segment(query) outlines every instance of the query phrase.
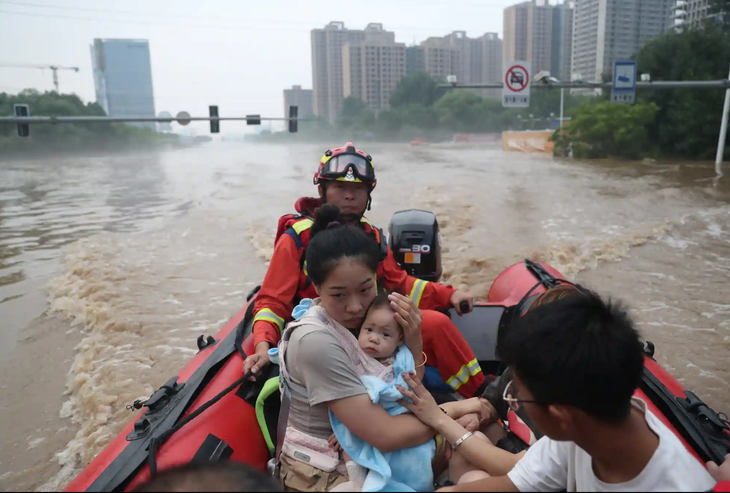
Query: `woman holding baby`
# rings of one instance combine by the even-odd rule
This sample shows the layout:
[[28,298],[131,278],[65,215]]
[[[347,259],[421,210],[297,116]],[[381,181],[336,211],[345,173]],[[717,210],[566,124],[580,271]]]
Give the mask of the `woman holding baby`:
[[[366,474],[369,489],[410,488],[420,490],[429,489],[433,483],[432,460],[437,474],[445,469],[445,442],[435,439],[436,432],[397,403],[402,397],[395,387],[405,385],[402,374],[411,372],[421,377],[426,363],[422,349],[420,312],[408,298],[397,294],[379,295],[376,276],[379,259],[378,245],[360,229],[339,224],[340,212],[336,206],[326,204],[317,211],[311,241],[306,252],[308,274],[320,297],[301,319],[288,326],[280,347],[281,371],[291,398],[291,407],[280,463],[279,478],[287,489],[303,491],[361,491]],[[442,405],[443,412],[475,429],[480,424],[494,419],[494,409],[483,400],[471,399]],[[356,462],[368,465],[366,470],[350,461],[347,468],[339,455],[339,447]],[[340,446],[332,446],[333,428]]]

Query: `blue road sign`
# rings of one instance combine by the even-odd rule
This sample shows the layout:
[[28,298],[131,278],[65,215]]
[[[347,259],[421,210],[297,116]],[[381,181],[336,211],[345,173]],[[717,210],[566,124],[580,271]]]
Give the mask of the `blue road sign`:
[[637,64],[633,61],[617,61],[614,63],[613,76],[613,86],[611,96],[611,102],[618,104],[633,104],[635,101],[635,94],[637,78]]

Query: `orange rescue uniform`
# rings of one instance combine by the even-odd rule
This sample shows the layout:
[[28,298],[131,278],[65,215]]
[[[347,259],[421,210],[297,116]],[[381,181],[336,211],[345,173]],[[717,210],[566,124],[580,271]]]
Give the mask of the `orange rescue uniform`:
[[[423,312],[422,332],[423,344],[429,366],[436,367],[445,382],[465,397],[472,397],[486,381],[473,352],[448,316],[432,310],[447,309],[451,307],[451,298],[455,290],[453,287],[425,281],[409,276],[396,262],[392,252],[388,249],[386,258],[380,263],[377,274],[379,282],[388,289],[410,297]],[[303,258],[306,247],[309,241],[313,222],[309,216],[294,217],[285,225],[283,233],[277,240],[269,268],[255,300],[254,323],[253,329],[255,346],[264,341],[274,346],[278,345],[284,325],[292,319],[291,314],[295,305],[303,298],[316,298],[317,294],[306,273],[306,264]],[[380,231],[363,217],[360,224],[367,233],[372,234],[380,244]]]

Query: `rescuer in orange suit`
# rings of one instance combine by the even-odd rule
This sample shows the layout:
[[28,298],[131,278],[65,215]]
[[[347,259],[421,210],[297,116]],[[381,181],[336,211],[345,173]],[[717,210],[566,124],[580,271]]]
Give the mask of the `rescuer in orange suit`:
[[428,366],[436,367],[444,381],[455,391],[466,397],[481,395],[485,379],[475,355],[449,317],[435,310],[453,308],[461,315],[461,303],[468,302],[470,312],[473,306],[473,297],[450,286],[424,281],[407,275],[398,265],[383,236],[364,216],[365,211],[370,209],[371,193],[377,183],[371,157],[348,143],[343,147],[328,150],[322,158],[313,180],[318,187],[320,198],[300,198],[295,205],[298,214],[281,217],[273,255],[261,288],[255,300],[253,333],[256,352],[245,360],[244,369],[258,375],[269,363],[267,351],[278,344],[286,322],[290,321],[293,308],[302,298],[316,298],[317,294],[307,276],[304,252],[310,237],[314,209],[326,202],[338,205],[349,223],[358,224],[380,244],[383,258],[378,269],[378,279],[387,289],[410,297],[423,312],[422,331],[423,344]]

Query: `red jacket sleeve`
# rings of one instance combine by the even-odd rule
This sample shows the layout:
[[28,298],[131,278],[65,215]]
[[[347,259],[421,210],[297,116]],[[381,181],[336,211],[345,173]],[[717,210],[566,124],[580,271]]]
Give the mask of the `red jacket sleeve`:
[[253,329],[254,339],[254,346],[264,341],[268,342],[274,346],[280,341],[282,331],[286,322],[290,320],[294,301],[297,292],[301,268],[301,253],[291,236],[285,234],[280,237],[277,243],[261,288],[255,300],[254,321]]
[[455,290],[452,286],[444,285],[432,282],[424,281],[408,275],[397,263],[392,253],[389,248],[388,256],[381,264],[381,273],[385,287],[390,290],[400,293],[413,299],[419,308],[428,310],[445,309],[451,308],[451,298]]

